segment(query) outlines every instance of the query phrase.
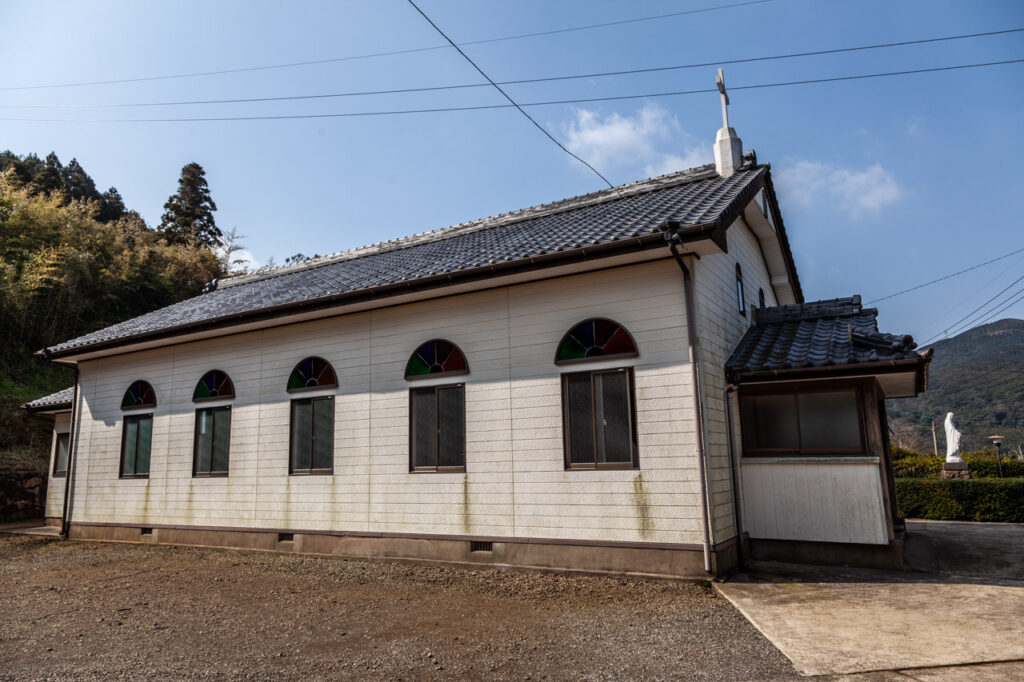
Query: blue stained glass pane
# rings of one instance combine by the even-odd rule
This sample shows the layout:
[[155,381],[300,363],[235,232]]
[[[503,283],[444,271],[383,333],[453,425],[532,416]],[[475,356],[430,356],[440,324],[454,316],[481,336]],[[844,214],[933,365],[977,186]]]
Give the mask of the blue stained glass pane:
[[436,343],[432,341],[422,345],[418,351],[428,366],[436,364]]

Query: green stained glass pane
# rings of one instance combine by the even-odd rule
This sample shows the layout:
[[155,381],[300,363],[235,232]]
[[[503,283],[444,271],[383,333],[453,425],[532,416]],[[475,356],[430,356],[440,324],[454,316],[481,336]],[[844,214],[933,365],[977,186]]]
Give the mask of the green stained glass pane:
[[198,400],[206,398],[210,396],[209,390],[205,382],[201,380],[197,385],[194,392],[193,400]]
[[558,349],[558,354],[557,361],[566,361],[586,357],[587,349],[571,335],[568,335]]
[[406,377],[427,375],[429,373],[430,369],[429,365],[420,357],[419,353],[414,353],[410,359],[406,371]]
[[306,387],[306,379],[301,375],[297,369],[290,374],[288,385],[288,390],[300,389]]

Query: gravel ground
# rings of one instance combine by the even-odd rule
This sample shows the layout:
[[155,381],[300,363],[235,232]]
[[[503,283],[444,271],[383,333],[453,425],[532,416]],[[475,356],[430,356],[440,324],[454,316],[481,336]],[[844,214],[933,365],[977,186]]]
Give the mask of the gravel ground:
[[0,679],[252,679],[256,680],[361,679],[576,679],[599,680],[654,679],[735,680],[797,679],[789,661],[706,584],[427,566],[184,548],[55,541],[36,537],[0,535]]

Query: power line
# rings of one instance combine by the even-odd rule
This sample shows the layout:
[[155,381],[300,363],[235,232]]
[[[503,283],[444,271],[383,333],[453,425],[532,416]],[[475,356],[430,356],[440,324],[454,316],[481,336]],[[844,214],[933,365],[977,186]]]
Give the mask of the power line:
[[[923,343],[928,343],[937,338],[946,334],[955,328],[959,328],[964,321],[972,318],[980,312],[987,306],[1017,283],[1024,279],[1023,275],[1012,282],[985,302],[977,307],[972,311],[952,324],[943,331],[931,337]],[[1011,294],[1010,297],[1014,296],[1016,294]],[[1001,305],[1000,302],[995,305]]]
[[1024,256],[1021,256],[1001,271],[979,288],[967,296],[961,299],[958,303],[951,307],[947,307],[939,316],[935,321],[946,319],[964,304],[973,299],[979,294],[984,291],[992,284],[1001,280],[1006,273],[1012,270],[1024,260]]
[[409,4],[484,78],[516,109],[550,140],[567,154],[581,163],[606,183],[609,188],[614,188],[613,184],[601,173],[589,163],[571,151],[566,147],[532,117],[503,89],[496,83],[453,41],[448,36],[413,0],[408,0]]
[[[849,47],[774,55],[686,64],[568,75],[497,81],[497,85],[516,85],[633,75],[708,67],[749,63],[896,47],[1024,32],[1024,27],[1003,30]],[[490,87],[491,83],[468,83],[448,85],[327,93],[303,95],[176,101],[82,104],[1,104],[0,108],[43,109],[76,108],[115,108],[250,103],[280,101],[288,101],[396,94],[404,94]]]
[[1024,247],[1017,250],[984,262],[925,283],[921,284],[870,301],[866,304],[871,304],[879,302],[938,283],[1009,257],[1024,252]]
[[[666,97],[713,93],[718,92],[716,87],[690,90],[658,92],[638,94],[527,102],[515,104],[502,104],[356,112],[251,116],[138,118],[117,119],[113,118],[46,118],[2,117],[1,121],[44,122],[83,122],[122,123],[145,122],[208,122],[339,118],[469,111],[602,102]],[[763,89],[859,80],[979,68],[1022,63],[1024,58],[1007,60],[857,75],[735,86],[729,86],[730,91]]]
[[[434,46],[387,51],[340,57],[259,66],[155,76],[45,85],[0,87],[0,91],[31,90],[118,84],[211,76],[318,65],[439,50],[451,47],[447,44]],[[476,45],[587,30],[709,12],[771,2],[773,0],[749,0],[742,2],[643,17],[529,33],[464,42],[460,45]]]

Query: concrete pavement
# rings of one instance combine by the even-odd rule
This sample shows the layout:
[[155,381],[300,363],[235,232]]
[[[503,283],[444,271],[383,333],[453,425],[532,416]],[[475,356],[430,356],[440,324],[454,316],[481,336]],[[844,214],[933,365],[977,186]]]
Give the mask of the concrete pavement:
[[[915,572],[888,572],[761,563],[715,587],[806,675],[829,675],[898,670],[903,677],[856,677],[850,679],[877,680],[895,679],[946,680],[961,679],[1024,680],[1024,526],[1016,524],[960,524],[908,522],[908,562]],[[972,664],[1004,662],[990,667]]]

